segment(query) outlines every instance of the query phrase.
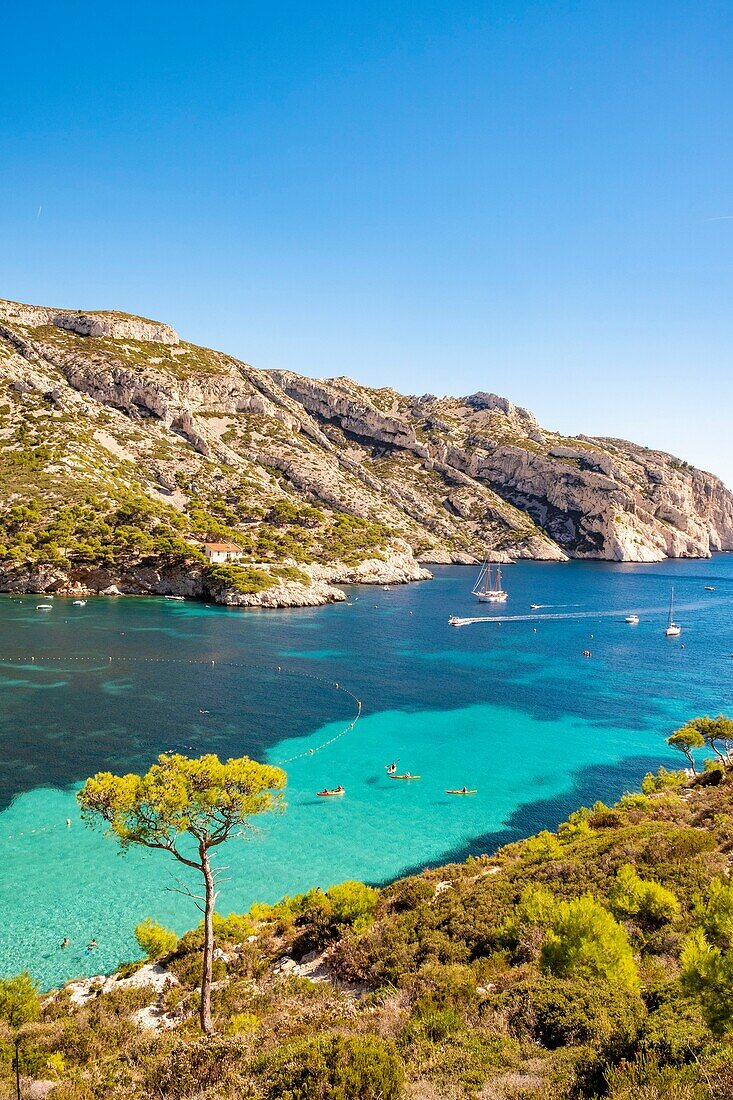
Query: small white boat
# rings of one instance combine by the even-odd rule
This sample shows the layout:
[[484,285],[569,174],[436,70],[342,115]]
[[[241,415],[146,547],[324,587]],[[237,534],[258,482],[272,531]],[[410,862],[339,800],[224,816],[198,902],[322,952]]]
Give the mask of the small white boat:
[[165,595],[165,600],[177,601],[181,602],[184,601],[185,597],[178,595]]
[[705,591],[711,591],[709,592],[715,591],[715,587],[711,585],[706,585],[705,587]]
[[668,623],[664,633],[668,637],[678,637],[681,633],[681,625],[674,623],[674,587],[672,587],[668,619]]
[[49,604],[40,604],[36,606],[36,611],[49,611],[53,609],[53,605]]
[[86,606],[86,600],[79,599],[73,601],[73,606],[79,606],[81,607]]
[[531,603],[530,606],[530,610],[535,610],[540,609],[542,605],[537,604],[535,603]]
[[640,620],[638,615],[634,614],[629,614],[631,615],[626,616],[625,620],[626,624],[635,625],[639,624]]

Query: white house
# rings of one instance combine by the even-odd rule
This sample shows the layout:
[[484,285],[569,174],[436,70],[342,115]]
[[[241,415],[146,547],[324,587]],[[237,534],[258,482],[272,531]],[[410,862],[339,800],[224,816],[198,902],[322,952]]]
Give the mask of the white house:
[[204,543],[204,552],[208,561],[214,563],[224,563],[238,560],[243,556],[243,552],[241,548],[235,544],[230,542]]

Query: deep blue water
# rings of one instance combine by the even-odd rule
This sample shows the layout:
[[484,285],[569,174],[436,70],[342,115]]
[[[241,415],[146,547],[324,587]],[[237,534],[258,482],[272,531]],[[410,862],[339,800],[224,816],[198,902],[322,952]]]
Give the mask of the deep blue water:
[[[289,760],[288,811],[267,823],[255,843],[231,842],[222,858],[228,868],[220,908],[243,910],[253,901],[354,876],[378,883],[413,868],[482,851],[557,822],[581,802],[615,798],[661,762],[675,761],[663,738],[690,713],[733,711],[733,555],[720,555],[710,561],[633,565],[521,563],[504,571],[510,599],[502,610],[471,601],[472,570],[436,567],[434,581],[405,587],[352,589],[349,604],[292,611],[246,613],[153,599],[90,599],[83,609],[57,598],[52,613],[36,612],[37,597],[0,597],[0,905],[0,974],[28,966],[46,984],[83,972],[96,973],[137,954],[131,928],[148,914],[183,930],[198,920],[189,901],[165,888],[172,883],[167,856],[145,852],[119,856],[114,842],[80,825],[72,791],[89,773],[145,769],[160,751],[245,753],[274,762]],[[568,614],[575,618],[447,626],[448,615],[528,614],[531,602],[549,605],[537,614]],[[682,637],[671,641],[663,635],[671,583],[675,583]],[[414,785],[388,781],[383,766],[393,759],[423,779]],[[338,803],[315,798],[316,789],[341,782],[348,792]],[[443,790],[465,784],[479,788],[475,799],[450,799]],[[350,731],[356,705],[347,690],[363,702],[363,716]],[[89,957],[83,946],[94,936],[101,946]],[[634,628],[622,616],[633,609],[642,619]],[[73,941],[67,953],[57,949],[64,935]]]

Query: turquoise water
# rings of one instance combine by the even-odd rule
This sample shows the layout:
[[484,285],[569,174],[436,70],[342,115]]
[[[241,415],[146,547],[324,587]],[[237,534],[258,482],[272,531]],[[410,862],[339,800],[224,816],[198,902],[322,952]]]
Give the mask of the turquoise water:
[[[288,765],[288,810],[265,822],[255,840],[232,840],[223,853],[220,911],[245,910],[252,901],[355,877],[378,883],[422,865],[482,852],[558,821],[581,802],[615,798],[661,762],[675,762],[662,738],[690,712],[733,710],[733,555],[649,566],[521,563],[506,570],[507,614],[528,614],[530,601],[550,605],[537,614],[569,614],[575,618],[449,628],[447,616],[496,613],[470,601],[471,570],[441,567],[434,582],[390,589],[354,588],[348,604],[286,612],[243,613],[154,599],[90,599],[84,609],[57,598],[52,613],[35,612],[36,598],[0,597],[0,974],[11,974],[26,966],[46,986],[80,974],[98,973],[138,954],[131,929],[148,915],[183,931],[199,920],[191,902],[172,889],[186,871],[161,853],[133,852],[121,856],[114,842],[80,824],[73,792],[88,774],[100,769],[143,770],[160,751],[243,753]],[[668,641],[663,631],[671,582],[675,583],[683,637]],[[384,766],[393,759],[423,779],[414,785],[388,780]],[[318,800],[316,790],[341,782],[348,792],[343,800]],[[472,799],[450,798],[443,790],[465,784],[479,789]],[[641,615],[639,627],[626,626],[621,617],[633,609]],[[363,715],[351,731],[356,705],[349,691],[363,703]],[[93,936],[101,946],[91,957],[84,948]]]

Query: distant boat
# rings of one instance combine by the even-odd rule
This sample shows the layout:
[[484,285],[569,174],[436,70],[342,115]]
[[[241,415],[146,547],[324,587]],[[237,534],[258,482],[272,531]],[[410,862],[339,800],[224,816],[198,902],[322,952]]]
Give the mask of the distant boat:
[[40,604],[36,606],[36,611],[49,611],[53,609],[53,605],[49,604]]
[[531,603],[530,605],[530,609],[532,610],[536,610],[541,608],[543,606],[535,603]]
[[180,602],[184,601],[185,597],[178,595],[164,595],[166,600],[178,601]]
[[710,585],[706,585],[705,587],[705,591],[715,591],[715,590],[714,586]]
[[80,607],[86,606],[86,600],[84,600],[78,599],[73,601],[73,606],[82,606]]
[[681,626],[674,622],[674,587],[672,587],[668,619],[668,623],[664,633],[668,637],[678,637],[681,633]]
[[345,795],[345,790],[341,785],[338,788],[332,789],[325,788],[324,790],[317,792],[317,797],[339,797]]
[[639,624],[640,620],[638,615],[634,614],[629,614],[631,615],[626,616],[625,620],[626,624],[635,625]]
[[396,780],[420,780],[422,777],[419,775],[414,775],[408,772],[403,774],[389,774],[389,778]]
[[472,592],[480,602],[503,602],[507,600],[509,594],[502,589],[501,565],[497,563],[495,573],[492,563],[484,561]]

